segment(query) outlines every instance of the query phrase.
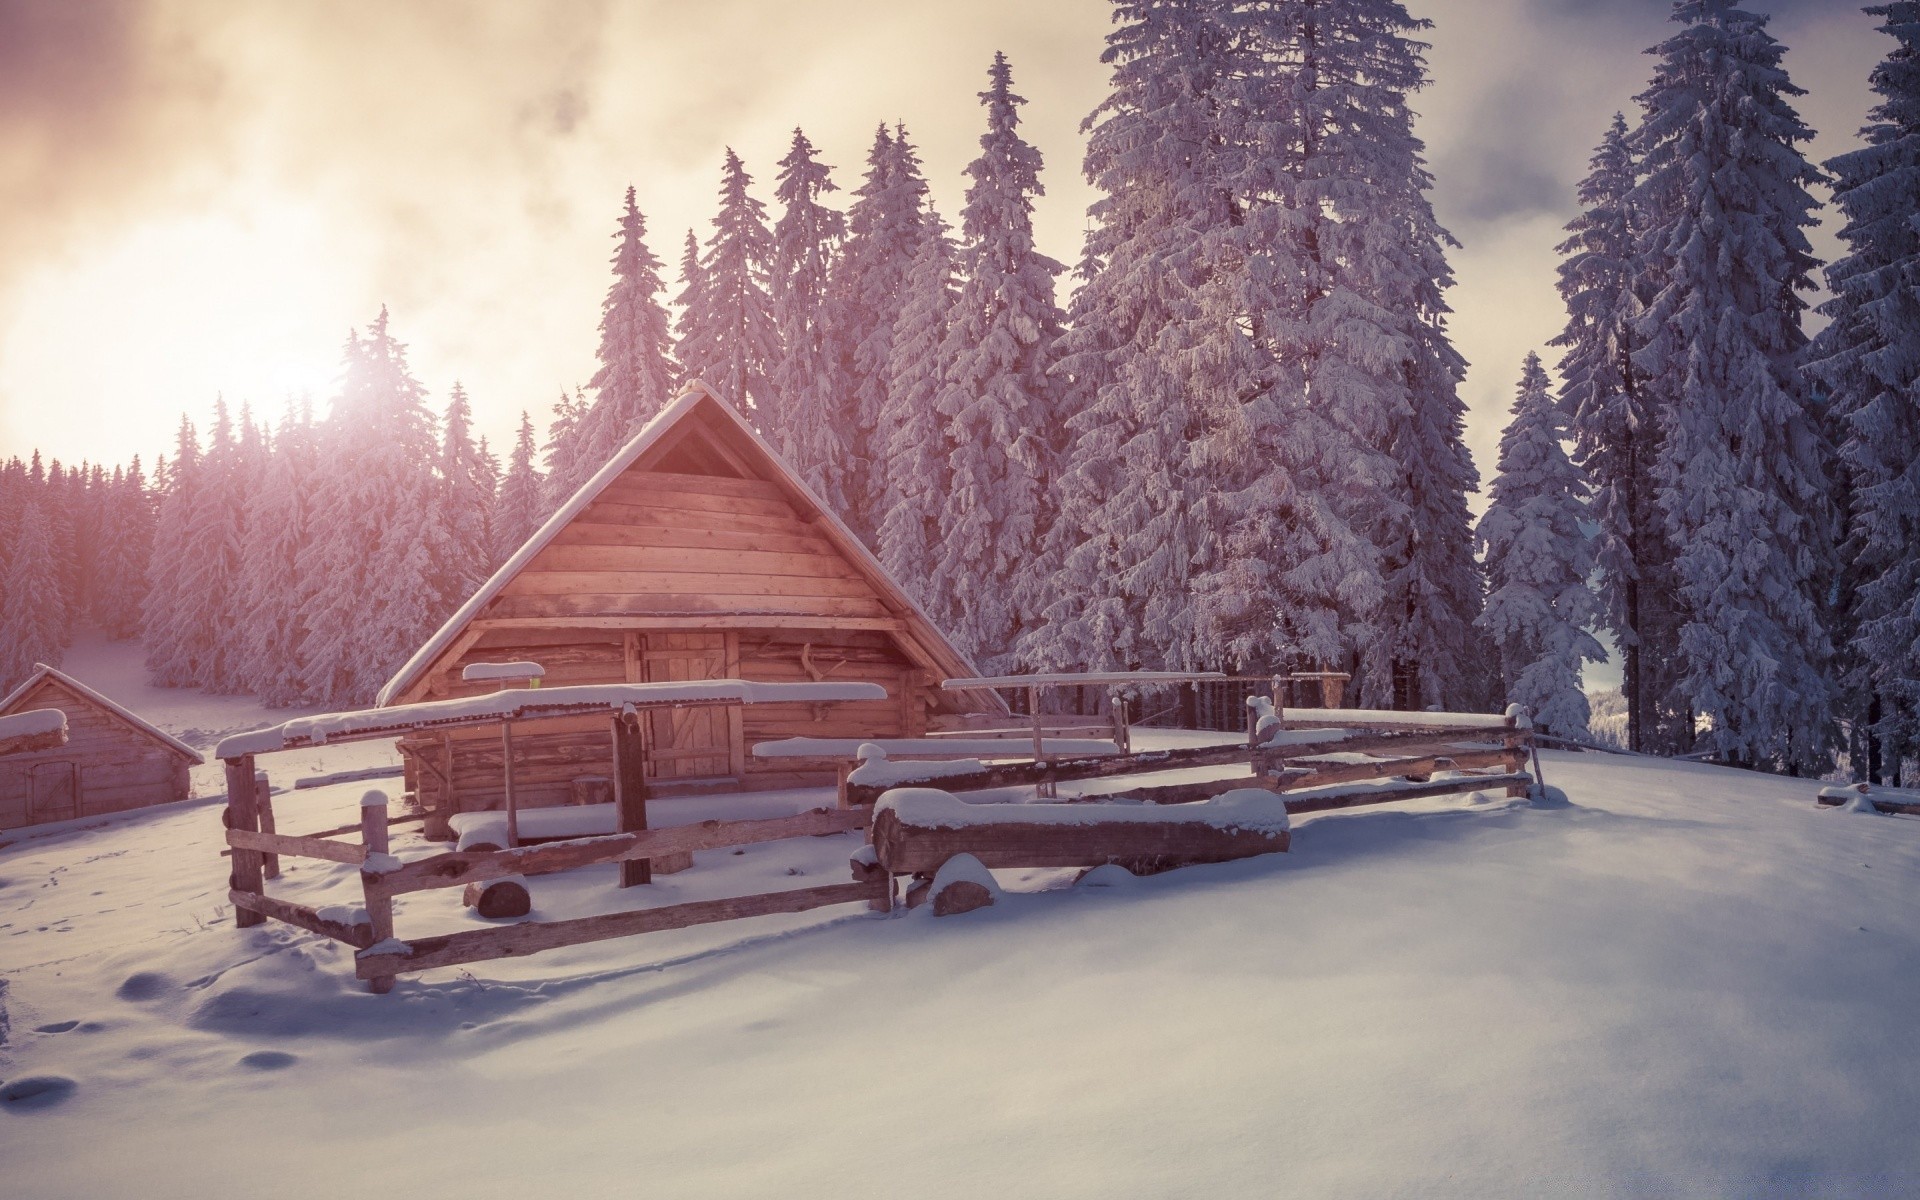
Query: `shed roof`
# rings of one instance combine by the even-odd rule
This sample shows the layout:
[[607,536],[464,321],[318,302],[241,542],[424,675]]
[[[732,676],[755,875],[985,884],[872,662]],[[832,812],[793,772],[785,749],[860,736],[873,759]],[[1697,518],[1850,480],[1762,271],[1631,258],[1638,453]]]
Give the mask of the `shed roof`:
[[[814,519],[822,535],[872,587],[887,610],[903,623],[907,643],[920,649],[928,665],[945,677],[977,675],[976,670],[850,529],[746,421],[733,406],[719,399],[704,382],[694,379],[676,399],[653,417],[516,551],[382,687],[375,702],[383,707],[403,700],[461,634],[541,552],[627,469],[664,441],[671,432],[700,417],[715,419],[738,434],[759,461],[754,465]],[[1004,708],[1003,702],[990,693],[976,693],[975,700],[983,707]]]
[[32,673],[0,702],[0,716],[25,708],[24,700],[43,682],[54,682],[81,700],[105,712],[196,765],[204,761],[203,756],[193,747],[160,729],[123,706],[69,675],[45,664],[35,664]]

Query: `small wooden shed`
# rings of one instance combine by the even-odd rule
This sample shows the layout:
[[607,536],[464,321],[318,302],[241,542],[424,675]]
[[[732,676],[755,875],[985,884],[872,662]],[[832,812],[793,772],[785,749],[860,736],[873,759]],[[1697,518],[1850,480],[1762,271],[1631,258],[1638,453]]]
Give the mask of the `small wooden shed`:
[[[943,692],[940,681],[976,672],[850,531],[733,409],[697,381],[638,433],[491,577],[380,691],[380,706],[497,691],[497,682],[461,680],[468,664],[528,659],[544,666],[544,685],[659,682],[727,677],[759,682],[874,682],[887,688],[887,700],[649,713],[653,789],[663,794],[831,783],[833,763],[754,759],[754,742],[790,737],[881,738],[923,736],[930,715],[1006,711],[990,692]],[[400,740],[408,788],[437,816],[502,807],[503,749],[498,731],[481,730],[419,731]],[[598,717],[513,724],[516,802],[531,806],[565,802],[613,770],[608,724]]]
[[64,746],[10,755],[0,760],[0,828],[15,828],[121,811],[186,799],[191,795],[190,768],[204,761],[197,751],[65,673],[39,663],[25,681],[0,702],[0,717],[42,708],[66,713],[69,739]]

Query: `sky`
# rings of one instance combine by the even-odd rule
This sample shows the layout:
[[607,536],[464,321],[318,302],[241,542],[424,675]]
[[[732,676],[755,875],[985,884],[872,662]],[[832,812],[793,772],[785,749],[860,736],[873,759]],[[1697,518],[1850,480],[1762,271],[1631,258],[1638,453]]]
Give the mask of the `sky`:
[[[293,396],[331,397],[346,336],[387,306],[417,375],[439,401],[457,379],[469,390],[481,432],[507,442],[523,408],[543,427],[555,399],[590,378],[621,195],[634,185],[655,253],[673,269],[689,227],[707,236],[725,147],[740,152],[770,208],[776,163],[801,125],[847,191],[857,186],[876,123],[904,121],[921,150],[939,208],[953,218],[985,118],[976,98],[995,50],[1010,55],[1025,127],[1047,162],[1036,218],[1042,248],[1065,263],[1077,258],[1091,192],[1080,177],[1081,121],[1105,94],[1106,0],[559,0],[549,3],[358,0],[0,0],[0,453],[116,463],[168,449],[181,412],[206,427],[216,395],[274,417]],[[1487,475],[1523,357],[1559,331],[1555,249],[1592,149],[1616,109],[1629,110],[1654,61],[1641,52],[1668,34],[1669,0],[1407,0],[1414,15],[1429,18],[1431,86],[1415,99],[1441,221],[1455,234],[1452,336],[1468,360],[1469,445]],[[1784,43],[1817,160],[1850,148],[1871,104],[1866,75],[1892,43],[1848,0],[1751,0]],[[1824,258],[1838,253],[1829,226],[1815,240]]]

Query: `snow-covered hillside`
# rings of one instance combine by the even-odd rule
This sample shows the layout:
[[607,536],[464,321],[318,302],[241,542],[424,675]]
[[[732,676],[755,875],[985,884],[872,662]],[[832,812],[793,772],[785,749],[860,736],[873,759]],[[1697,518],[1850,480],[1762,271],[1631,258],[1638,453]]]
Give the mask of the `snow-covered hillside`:
[[[402,980],[388,997],[364,993],[342,948],[285,926],[231,927],[215,799],[32,836],[0,849],[0,1190],[10,1197],[337,1196],[348,1187],[425,1196],[1193,1196],[1920,1195],[1920,1073],[1912,998],[1920,987],[1920,820],[1814,809],[1812,784],[1689,765],[1549,753],[1544,770],[1574,801],[1564,810],[1452,800],[1299,820],[1292,854],[1178,871],[1115,888],[1070,888],[1068,871],[1003,875],[1012,893],[998,908],[948,919],[843,908],[677,931]],[[851,835],[705,853],[645,896],[615,895],[611,866],[533,881],[537,917],[840,879]],[[364,783],[279,796],[283,830],[344,823]],[[278,892],[311,904],[356,897],[351,867],[290,860]],[[662,804],[662,819],[804,808],[818,792]],[[402,932],[459,928],[468,918],[447,891],[402,901]],[[344,765],[345,747],[274,767],[276,779]]]

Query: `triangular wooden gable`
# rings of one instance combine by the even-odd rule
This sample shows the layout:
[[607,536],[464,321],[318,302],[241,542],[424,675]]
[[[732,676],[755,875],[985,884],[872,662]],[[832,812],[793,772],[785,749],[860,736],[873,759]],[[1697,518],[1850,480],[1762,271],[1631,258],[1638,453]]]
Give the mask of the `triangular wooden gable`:
[[0,716],[42,708],[59,708],[66,710],[76,707],[90,709],[156,743],[196,766],[204,761],[197,751],[70,676],[51,667],[39,665],[25,681],[0,701]]
[[[938,678],[969,675],[972,668],[849,530],[731,408],[696,383],[647,426],[530,539],[381,691],[381,704],[414,698],[436,665],[454,651],[475,621],[570,623],[665,617],[713,618],[716,625],[765,617],[769,623],[861,624],[887,631],[908,658]],[[949,695],[964,708],[997,703],[997,697]]]

